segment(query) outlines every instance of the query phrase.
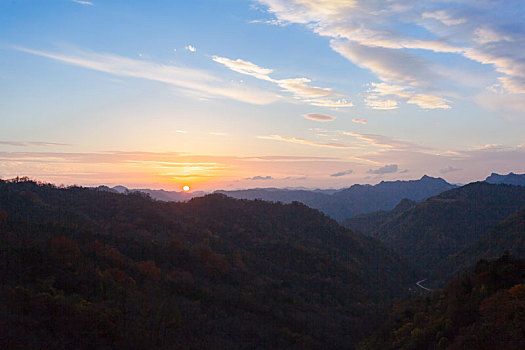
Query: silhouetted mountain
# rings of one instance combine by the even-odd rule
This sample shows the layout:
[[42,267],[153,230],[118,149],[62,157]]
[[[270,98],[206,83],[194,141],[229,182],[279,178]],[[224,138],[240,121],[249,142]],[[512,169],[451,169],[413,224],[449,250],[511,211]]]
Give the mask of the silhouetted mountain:
[[489,177],[487,177],[485,181],[489,183],[496,184],[505,184],[521,186],[525,186],[525,174],[515,174],[512,172],[508,173],[510,174],[504,175],[500,175],[496,173],[492,173]]
[[415,201],[420,201],[455,187],[442,179],[429,177],[425,175],[420,180],[400,181],[383,181],[376,185],[354,185],[331,194],[309,191],[302,191],[271,189],[258,189],[234,191],[216,191],[234,198],[245,199],[260,199],[277,202],[288,203],[298,201],[323,212],[329,216],[340,221],[358,214],[368,213],[380,210],[389,210],[395,207],[402,199],[406,198]]
[[437,269],[431,280],[438,283],[459,275],[463,271],[474,265],[474,263],[480,259],[491,259],[499,256],[506,252],[510,252],[511,255],[516,257],[525,258],[525,207],[522,208],[501,222],[488,232],[482,235],[480,239],[473,243],[468,245],[458,253],[447,258]]
[[193,199],[186,203],[171,203],[153,200],[140,192],[133,192],[126,195],[79,187],[61,188],[25,181],[0,181],[0,261],[1,297],[0,348],[151,349],[182,348],[247,349],[266,348],[348,348],[380,324],[383,312],[393,298],[416,280],[411,268],[401,262],[400,258],[377,241],[344,228],[318,211],[296,202],[287,205],[258,201],[236,200],[217,194]]
[[491,350],[495,349],[520,350],[525,348],[525,261],[512,258],[506,254],[497,260],[489,262],[485,260],[479,261],[472,272],[450,282],[443,291],[437,291],[424,297],[413,298],[400,301],[394,307],[388,323],[379,333],[361,343],[359,349],[368,350],[415,349],[468,349]]
[[377,215],[378,221],[368,223],[364,220],[360,221],[362,232],[377,238],[401,254],[409,261],[426,273],[430,273],[447,257],[458,252],[481,237],[486,232],[508,216],[512,214],[525,204],[525,187],[502,185],[494,185],[483,182],[477,182],[445,192],[437,196],[432,197],[396,215],[395,213]]
[[100,191],[115,192],[113,193],[127,194],[135,192],[138,192],[149,195],[153,199],[162,201],[175,202],[184,202],[189,200],[195,197],[198,197],[206,195],[206,192],[198,191],[191,192],[175,191],[155,190],[147,189],[129,189],[124,186],[119,185],[112,188],[110,188],[107,186],[98,186],[96,189]]

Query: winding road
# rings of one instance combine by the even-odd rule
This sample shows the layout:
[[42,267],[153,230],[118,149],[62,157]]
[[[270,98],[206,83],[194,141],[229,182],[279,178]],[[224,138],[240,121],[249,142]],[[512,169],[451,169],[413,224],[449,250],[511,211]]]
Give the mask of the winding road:
[[432,289],[427,288],[420,284],[422,283],[427,280],[425,279],[419,281],[415,284],[419,287],[427,291],[430,291],[431,293]]

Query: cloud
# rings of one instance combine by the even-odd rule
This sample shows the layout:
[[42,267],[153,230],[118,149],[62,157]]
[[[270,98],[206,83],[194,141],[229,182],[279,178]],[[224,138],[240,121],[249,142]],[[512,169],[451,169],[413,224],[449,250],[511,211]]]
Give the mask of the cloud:
[[432,18],[437,20],[448,26],[464,24],[467,21],[466,18],[455,18],[445,10],[437,10],[439,11],[429,12],[424,12],[422,15],[423,18]]
[[367,124],[368,122],[368,121],[364,119],[354,118],[353,117],[352,122],[360,124]]
[[372,174],[382,175],[384,174],[395,173],[398,171],[398,167],[397,164],[392,164],[390,165],[386,165],[377,169],[369,169],[367,172],[367,173]]
[[197,51],[196,47],[191,45],[187,45],[186,47],[185,45],[185,49],[191,52],[195,52]]
[[247,178],[245,179],[248,180],[255,180],[253,181],[262,180],[271,180],[275,179],[271,176],[253,176],[255,177]]
[[355,149],[355,147],[342,144],[338,143],[324,143],[312,141],[302,138],[293,137],[289,137],[278,135],[270,135],[266,136],[260,136],[257,138],[263,139],[280,141],[299,144],[307,145],[311,146],[320,147],[340,149]]
[[362,45],[353,41],[341,40],[332,40],[331,45],[332,49],[362,68],[368,69],[382,80],[388,82],[421,85],[426,82],[435,80],[435,75],[429,68],[429,64],[419,58],[401,50],[381,47],[371,47]]
[[330,175],[332,177],[339,177],[351,174],[353,173],[353,170],[345,170],[347,171],[343,171],[335,173]]
[[[317,34],[331,39],[331,48],[356,65],[368,70],[384,83],[401,85],[407,97],[375,98],[366,94],[365,104],[374,109],[394,109],[399,107],[399,100],[426,109],[449,109],[451,104],[450,98],[471,98],[489,88],[490,84],[475,84],[483,76],[485,81],[490,81],[509,94],[518,95],[523,101],[525,92],[525,55],[523,50],[525,39],[522,23],[522,5],[520,1],[492,2],[488,1],[454,0],[442,2],[391,1],[277,0],[256,0],[267,7],[267,12],[273,15],[278,22],[283,24],[298,23]],[[450,68],[441,63],[461,59],[461,74],[445,74]],[[512,114],[512,110],[523,113],[524,109],[520,104],[513,103],[510,109],[502,99],[501,106],[495,108]],[[484,65],[480,70],[479,62]]]
[[35,50],[19,47],[18,50],[24,52],[66,63],[72,65],[103,72],[119,76],[144,79],[160,82],[178,87],[185,91],[189,91],[200,96],[226,98],[248,103],[260,105],[267,104],[277,101],[280,96],[257,89],[243,86],[239,86],[223,81],[212,74],[202,70],[163,64],[141,60],[137,60],[110,54],[85,52],[81,51],[74,54],[62,54]]
[[404,170],[397,172],[400,174],[408,173],[409,171],[409,169],[404,169]]
[[367,98],[364,100],[367,106],[373,109],[396,109],[398,106],[398,102],[394,100],[383,100],[384,97],[395,97],[403,100],[408,104],[414,104],[424,109],[447,109],[452,108],[446,103],[450,102],[445,99],[434,95],[426,94],[416,94],[411,88],[398,85],[394,85],[383,83],[371,83],[372,88],[369,90]]
[[438,171],[442,174],[446,174],[451,172],[455,172],[463,170],[464,169],[459,168],[455,168],[451,166],[446,167],[448,168],[441,169]]
[[382,135],[361,133],[351,132],[346,131],[342,133],[345,135],[354,137],[361,141],[365,142],[367,144],[375,146],[380,146],[385,147],[391,149],[411,149],[426,150],[431,149],[417,144],[412,142],[400,140],[396,140],[386,136]]
[[213,61],[222,64],[228,68],[236,72],[243,74],[252,76],[258,79],[274,82],[275,80],[268,76],[274,71],[272,69],[264,68],[260,67],[253,63],[248,61],[240,60],[242,59],[233,60],[223,57],[217,56],[213,56]]
[[480,44],[485,44],[498,42],[503,41],[513,41],[511,37],[498,32],[491,28],[487,27],[477,28],[474,32],[474,41]]
[[93,3],[89,1],[77,0],[71,0],[74,2],[78,4],[85,5],[93,5]]
[[309,85],[312,80],[305,78],[275,79],[269,76],[274,70],[261,67],[249,61],[238,59],[234,60],[227,58],[218,56],[214,56],[212,59],[217,62],[236,72],[254,77],[258,79],[273,83],[280,87],[284,91],[293,94],[295,98],[311,105],[326,107],[350,107],[354,105],[346,99],[339,93],[332,91],[332,89]]
[[0,141],[0,145],[15,146],[19,147],[38,146],[68,146],[67,144],[59,143],[48,142],[30,141]]
[[304,115],[305,118],[316,121],[322,122],[326,122],[335,120],[335,117],[325,114],[315,113],[312,113]]

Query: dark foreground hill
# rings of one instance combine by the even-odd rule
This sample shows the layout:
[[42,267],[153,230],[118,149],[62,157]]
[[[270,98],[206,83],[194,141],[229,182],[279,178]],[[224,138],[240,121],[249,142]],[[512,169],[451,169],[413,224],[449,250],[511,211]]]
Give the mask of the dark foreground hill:
[[0,347],[7,349],[118,349],[325,348],[348,349],[379,325],[392,297],[400,294],[416,278],[398,257],[373,239],[354,233],[317,211],[298,203],[286,205],[257,201],[236,200],[220,195],[212,195],[182,203],[158,202],[138,193],[126,195],[77,187],[61,188],[25,181],[0,181],[0,279]]
[[443,281],[459,275],[462,272],[473,266],[475,262],[482,258],[487,259],[491,259],[499,256],[505,252],[509,252],[512,256],[525,258],[525,207],[522,208],[508,217],[488,232],[482,235],[480,239],[475,242],[468,245],[458,253],[447,258],[436,270],[434,274],[431,278],[432,281]]
[[426,277],[436,269],[443,260],[478,240],[482,235],[508,216],[514,213],[525,204],[525,187],[505,185],[494,185],[483,182],[477,182],[442,193],[414,206],[407,205],[405,210],[400,210],[389,213],[370,214],[364,217],[358,217],[346,222],[352,227],[358,227],[365,233],[377,238],[404,256],[406,260],[419,267]]
[[359,214],[368,213],[380,210],[389,210],[393,208],[404,198],[414,201],[420,201],[456,187],[439,178],[434,178],[424,175],[420,180],[400,181],[383,181],[376,185],[354,185],[348,188],[340,190],[332,194],[314,191],[298,190],[266,189],[257,189],[233,191],[217,191],[234,198],[251,199],[260,199],[277,202],[290,203],[294,201],[298,201],[318,210],[339,221],[346,219]]
[[443,291],[437,291],[424,297],[406,299],[395,305],[390,320],[381,332],[362,343],[360,348],[364,350],[415,349],[465,349],[488,350],[498,349],[517,350],[525,348],[525,261],[512,258],[506,254],[497,260],[489,262],[485,260],[479,261],[472,272],[450,282]]

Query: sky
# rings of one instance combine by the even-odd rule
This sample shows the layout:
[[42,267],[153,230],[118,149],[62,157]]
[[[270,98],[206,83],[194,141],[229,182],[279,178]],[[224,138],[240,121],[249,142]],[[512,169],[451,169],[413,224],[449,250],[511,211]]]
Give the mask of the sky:
[[522,0],[395,0],[0,0],[0,179],[24,176],[55,184],[92,186],[101,185],[177,190],[188,184],[193,190],[233,189],[263,187],[335,188],[382,181],[416,179],[424,175],[440,177],[454,184],[482,180],[491,173],[525,173],[525,11]]

